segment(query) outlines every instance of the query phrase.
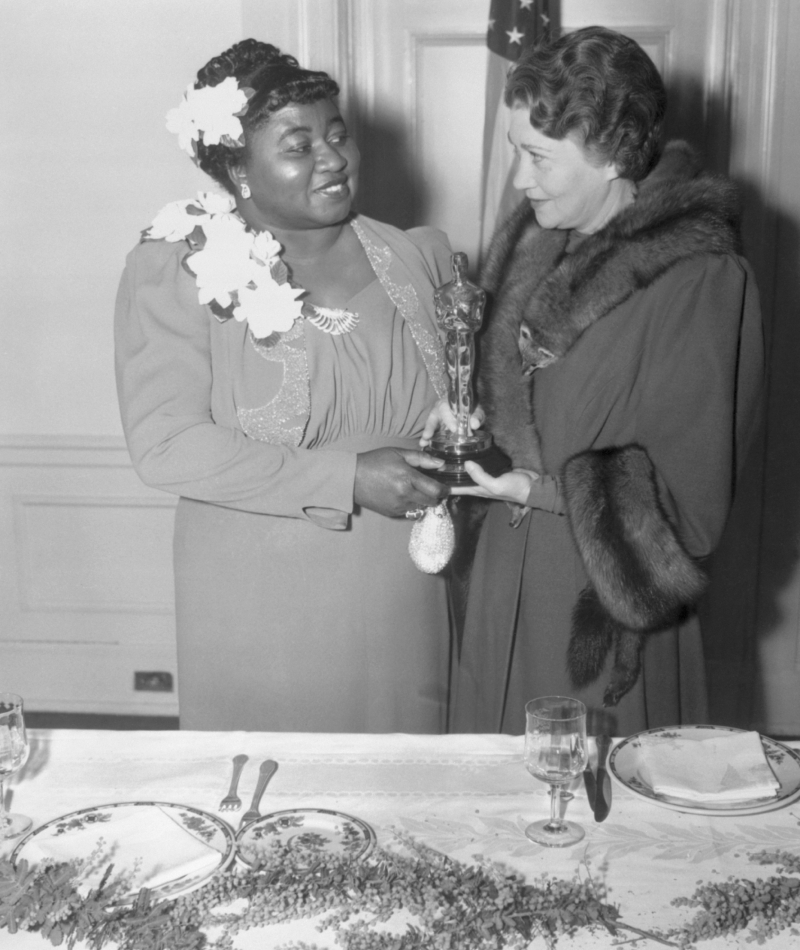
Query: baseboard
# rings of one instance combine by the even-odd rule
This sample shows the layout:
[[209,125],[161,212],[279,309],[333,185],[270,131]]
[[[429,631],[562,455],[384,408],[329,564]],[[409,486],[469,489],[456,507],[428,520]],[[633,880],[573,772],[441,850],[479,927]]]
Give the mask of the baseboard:
[[72,729],[137,730],[175,730],[179,728],[179,717],[126,715],[104,715],[73,713],[26,712],[25,717],[27,728],[55,729],[59,728]]

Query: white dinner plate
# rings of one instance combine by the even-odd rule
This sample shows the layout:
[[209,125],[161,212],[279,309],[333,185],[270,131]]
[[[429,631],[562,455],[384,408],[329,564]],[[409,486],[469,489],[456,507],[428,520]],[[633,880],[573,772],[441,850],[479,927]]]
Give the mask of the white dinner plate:
[[267,814],[246,825],[237,835],[238,856],[244,863],[252,865],[258,855],[267,849],[279,846],[308,850],[326,854],[348,855],[356,859],[364,858],[375,847],[376,837],[372,828],[360,819],[335,811],[323,809],[302,808],[279,811]]
[[780,785],[777,795],[727,803],[704,803],[654,792],[642,767],[641,737],[689,740],[699,740],[711,738],[721,733],[736,733],[744,730],[721,726],[700,725],[651,729],[626,738],[613,749],[609,759],[609,771],[615,782],[635,794],[659,806],[676,811],[715,816],[733,816],[755,814],[780,808],[800,797],[800,754],[775,740],[761,736],[762,746],[774,774]]
[[[220,852],[220,860],[217,866],[202,872],[185,875],[151,890],[153,900],[172,900],[202,886],[233,860],[236,848],[234,833],[230,826],[217,816],[190,806],[161,802],[136,802],[106,804],[82,809],[51,820],[38,827],[19,842],[10,856],[14,865],[19,859],[27,858],[26,847],[35,840],[39,842],[48,838],[68,836],[71,830],[82,830],[89,825],[97,825],[98,837],[110,837],[113,832],[113,823],[117,809],[128,809],[132,806],[144,809],[156,807],[160,809],[196,838]],[[120,903],[129,902],[136,898],[136,893],[122,897]]]

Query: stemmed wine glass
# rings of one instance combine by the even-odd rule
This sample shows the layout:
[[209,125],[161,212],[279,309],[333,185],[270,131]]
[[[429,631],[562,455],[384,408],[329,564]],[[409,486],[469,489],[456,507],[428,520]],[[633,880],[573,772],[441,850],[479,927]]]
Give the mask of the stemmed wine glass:
[[526,827],[525,834],[531,840],[544,846],[555,847],[568,846],[581,840],[585,833],[581,825],[560,818],[560,791],[585,769],[588,758],[586,727],[586,707],[580,701],[560,696],[549,696],[533,699],[526,704],[526,726],[524,759],[526,767],[531,774],[550,785],[551,799],[551,819],[538,821]]
[[25,833],[32,825],[31,819],[22,815],[10,814],[5,811],[3,781],[23,766],[28,758],[29,748],[24,722],[22,697],[13,693],[0,692],[0,840],[17,837]]

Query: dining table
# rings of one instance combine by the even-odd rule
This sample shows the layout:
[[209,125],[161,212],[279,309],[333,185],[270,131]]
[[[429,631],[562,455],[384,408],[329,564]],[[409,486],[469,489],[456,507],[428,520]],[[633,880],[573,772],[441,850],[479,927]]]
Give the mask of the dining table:
[[[120,802],[170,802],[207,812],[237,827],[255,787],[261,762],[271,758],[278,766],[260,802],[261,815],[293,809],[325,809],[356,817],[373,829],[380,848],[392,849],[404,834],[462,863],[493,862],[534,882],[544,874],[558,878],[591,875],[608,887],[608,900],[619,908],[621,920],[645,932],[666,931],[691,919],[694,909],[672,903],[675,898],[690,896],[699,883],[723,882],[730,876],[758,879],[775,872],[752,862],[749,856],[768,848],[800,854],[800,804],[794,798],[781,807],[751,814],[722,815],[679,811],[653,801],[614,781],[609,815],[596,822],[582,782],[574,782],[571,799],[563,804],[568,818],[583,826],[585,837],[577,844],[562,848],[540,847],[525,836],[526,825],[549,814],[549,789],[525,770],[523,736],[225,732],[29,729],[30,754],[24,767],[7,783],[7,806],[32,818],[34,828],[75,811]],[[250,929],[235,936],[235,950],[271,950],[294,942],[323,947],[336,947],[332,933],[318,932],[313,918]],[[638,938],[636,932],[598,930],[558,938],[563,950],[615,948]],[[242,810],[220,811],[236,755],[247,755],[239,785]],[[50,945],[38,934],[0,930],[1,950],[36,950]],[[701,942],[709,949],[752,946],[741,933]],[[800,946],[797,929],[776,935],[766,946],[781,950]],[[0,841],[0,857],[9,857],[17,841]],[[650,939],[640,938],[635,947],[657,947]],[[530,946],[546,946],[538,936]]]

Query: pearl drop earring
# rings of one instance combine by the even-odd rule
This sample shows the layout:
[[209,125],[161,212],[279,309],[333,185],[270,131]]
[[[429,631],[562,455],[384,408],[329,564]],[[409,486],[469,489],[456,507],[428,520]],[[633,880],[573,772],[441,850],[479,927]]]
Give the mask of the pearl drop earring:
[[248,199],[251,195],[251,191],[247,183],[243,183],[241,186],[241,195],[243,199]]

